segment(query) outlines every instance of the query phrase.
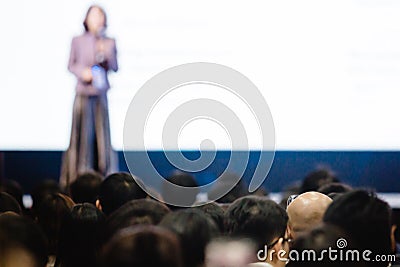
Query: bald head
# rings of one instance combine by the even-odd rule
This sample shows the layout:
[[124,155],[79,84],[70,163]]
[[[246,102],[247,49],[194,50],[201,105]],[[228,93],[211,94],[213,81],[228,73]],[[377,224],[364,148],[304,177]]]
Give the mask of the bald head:
[[332,199],[325,195],[317,192],[307,192],[302,194],[297,197],[291,202],[287,208],[288,217],[289,217],[288,225],[292,238],[296,238],[300,234],[308,231],[320,223],[326,210],[331,203]]

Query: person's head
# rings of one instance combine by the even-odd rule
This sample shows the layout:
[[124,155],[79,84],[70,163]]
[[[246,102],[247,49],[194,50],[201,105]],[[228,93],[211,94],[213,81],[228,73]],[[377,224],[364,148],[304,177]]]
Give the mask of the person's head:
[[100,188],[99,198],[96,204],[106,215],[109,215],[116,210],[121,206],[130,200],[146,198],[148,194],[143,190],[144,186],[142,182],[139,178],[135,177],[128,173],[124,172],[119,172],[107,176],[105,180],[101,183]]
[[155,226],[135,226],[133,227],[125,228],[116,234],[106,245],[103,251],[101,259],[101,267],[112,267],[116,266],[121,267],[142,267],[149,266],[178,267],[182,267],[182,256],[178,239],[176,235],[165,229]]
[[[198,192],[197,183],[193,175],[188,173],[180,172],[176,172],[167,178],[164,182],[162,186],[162,197],[167,204],[171,209],[177,209],[177,206],[168,204],[169,203],[182,203],[182,206],[188,207],[195,203]],[[191,191],[183,191],[178,188],[170,186],[168,182],[182,187],[191,188]]]
[[[238,175],[231,173],[224,173],[218,180],[212,188],[209,194],[209,199],[215,201],[219,203],[231,203],[237,199],[246,195],[247,193],[245,184],[243,180]],[[229,190],[229,192],[225,194],[222,193]],[[233,188],[230,191],[229,188]],[[220,196],[223,194],[222,198]]]
[[202,211],[213,220],[218,227],[220,232],[224,233],[225,230],[224,225],[224,214],[225,212],[223,208],[216,203],[214,202],[209,202],[209,203],[202,205],[194,207],[192,208],[194,209],[198,209]]
[[20,206],[14,197],[5,192],[0,192],[0,214],[5,212],[10,211],[21,215],[22,211]]
[[68,197],[59,193],[54,194],[48,194],[40,203],[36,213],[38,223],[41,228],[46,235],[48,239],[49,243],[49,252],[52,254],[56,254],[57,250],[58,240],[61,227],[62,223],[66,219],[70,212],[72,207],[74,206],[74,202]]
[[338,183],[334,182],[332,183],[328,183],[321,186],[317,191],[324,194],[330,196],[328,197],[336,196],[336,195],[352,191],[353,190],[351,186],[348,185],[343,183]]
[[288,227],[289,233],[291,238],[294,239],[298,236],[308,231],[322,222],[322,219],[327,208],[332,203],[332,199],[324,194],[317,192],[307,192],[298,196],[288,205],[287,210],[288,218],[289,216]]
[[29,219],[10,213],[4,213],[0,215],[0,266],[9,267],[45,267],[47,262],[47,242],[45,236],[37,225]]
[[15,199],[19,204],[21,208],[24,208],[23,203],[23,198],[24,192],[22,187],[17,181],[8,179],[3,181],[0,184],[0,191],[3,191],[9,194],[15,198]]
[[126,203],[110,215],[107,219],[107,236],[111,236],[121,229],[131,226],[136,225],[157,225],[163,218],[166,214],[170,212],[169,208],[164,204],[160,202],[150,199],[140,199],[136,200],[132,200]]
[[93,5],[91,6],[90,6],[87,12],[83,23],[85,31],[87,32],[91,32],[96,34],[107,27],[107,17],[105,12],[104,9],[97,5]]
[[335,182],[339,182],[339,181],[332,171],[322,169],[320,170],[312,171],[311,173],[307,174],[305,178],[304,178],[300,189],[300,193],[303,193],[311,191],[316,191],[323,185],[329,183]]
[[[362,248],[370,250],[375,254],[387,254],[391,253],[391,210],[388,204],[380,199],[375,194],[362,190],[358,190],[346,193],[337,198],[329,207],[326,212],[323,219],[325,223],[333,224],[341,228],[357,242]],[[376,266],[381,266],[377,264]]]
[[70,186],[70,190],[71,196],[75,203],[83,203],[87,202],[95,205],[97,198],[99,194],[100,185],[103,179],[102,175],[98,173],[94,172],[89,172],[79,175],[77,178]]
[[226,212],[226,230],[231,236],[235,237],[250,238],[256,243],[258,249],[263,249],[266,244],[269,249],[282,250],[288,250],[288,240],[286,232],[288,217],[285,210],[278,204],[271,200],[253,196],[248,196],[239,199],[232,203]]
[[100,247],[103,243],[103,238],[105,226],[105,215],[92,204],[88,203],[81,204],[78,204],[73,207],[70,214],[66,218],[61,226],[57,257],[62,266],[68,267],[91,266],[95,265],[98,252]]
[[44,180],[40,182],[33,188],[33,189],[31,193],[32,201],[32,208],[35,213],[42,200],[49,194],[54,194],[61,193],[61,189],[59,185],[56,181],[52,180]]
[[[297,238],[292,244],[290,254],[288,257],[290,260],[286,267],[337,267],[335,266],[349,267],[364,266],[362,260],[362,252],[359,250],[359,256],[357,261],[357,255],[349,252],[355,251],[358,249],[357,245],[348,237],[344,231],[337,227],[332,225],[320,225],[309,232]],[[329,255],[328,251],[336,250],[336,253],[332,253]],[[342,251],[342,261],[339,256],[340,252],[338,251]]]
[[170,230],[178,235],[180,240],[183,254],[184,264],[185,267],[193,267],[200,266],[204,264],[205,247],[212,238],[218,235],[218,229],[214,222],[201,211],[192,209],[183,209],[185,210],[180,210],[167,214],[160,223],[160,226]]

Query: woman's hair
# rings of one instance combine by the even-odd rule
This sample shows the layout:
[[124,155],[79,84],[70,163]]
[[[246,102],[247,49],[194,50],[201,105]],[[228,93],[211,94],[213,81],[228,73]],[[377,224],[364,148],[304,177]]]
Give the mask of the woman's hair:
[[58,240],[61,227],[62,223],[67,217],[70,213],[74,203],[69,197],[59,193],[54,194],[49,194],[45,196],[39,205],[36,214],[38,223],[48,239],[49,243],[49,250],[50,254],[54,254],[57,252]]
[[143,266],[149,266],[178,267],[182,267],[182,256],[178,239],[175,234],[165,229],[155,226],[146,225],[144,226],[135,226],[126,228],[117,233],[105,246],[100,261],[102,267],[111,267],[116,266],[120,267]]
[[19,252],[21,250],[28,254],[34,262],[35,266],[42,267],[46,266],[48,252],[47,249],[47,241],[45,236],[39,227],[32,221],[27,218],[17,215],[11,212],[6,212],[0,215],[0,265],[3,266],[3,260],[7,259],[14,252]]
[[83,20],[83,25],[86,32],[90,31],[89,30],[87,23],[88,17],[92,9],[96,8],[100,10],[100,11],[104,16],[104,28],[107,28],[107,16],[103,8],[98,5],[91,5],[88,9],[86,13],[84,21]]
[[107,219],[107,231],[108,237],[110,237],[120,230],[127,227],[135,225],[158,225],[165,215],[170,212],[169,208],[163,203],[150,199],[136,199],[128,202],[123,205],[110,215]]
[[183,255],[184,267],[194,267],[203,265],[205,260],[205,247],[211,239],[218,236],[219,234],[218,228],[212,219],[200,210],[190,209],[185,209],[169,213],[162,220],[159,225],[177,234],[180,240]]
[[64,221],[60,230],[60,237],[58,247],[58,256],[57,260],[60,261],[61,265],[65,267],[74,266],[74,267],[85,266],[95,266],[98,251],[103,243],[103,238],[105,223],[105,215],[92,204],[90,203],[85,203],[81,204],[78,204],[73,207],[71,212]]

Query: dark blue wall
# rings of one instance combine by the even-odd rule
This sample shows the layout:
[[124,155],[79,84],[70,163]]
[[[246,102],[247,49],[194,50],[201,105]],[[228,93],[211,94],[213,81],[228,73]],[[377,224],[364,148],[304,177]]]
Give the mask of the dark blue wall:
[[[359,151],[277,151],[273,165],[264,185],[269,192],[279,192],[287,185],[302,178],[310,171],[319,167],[328,167],[334,171],[341,180],[354,186],[371,187],[380,192],[400,192],[400,152]],[[4,174],[6,178],[18,180],[28,193],[34,184],[43,179],[58,179],[60,170],[62,151],[4,151],[3,156]],[[229,160],[230,151],[219,151],[213,164],[202,172],[195,174],[197,180],[203,184],[211,181],[221,173]],[[173,172],[174,168],[166,159],[162,151],[153,151],[148,154],[162,175],[167,176]],[[243,178],[248,181],[254,168],[258,161],[258,152],[251,152],[248,167]],[[120,170],[127,171],[123,153],[119,152],[119,158]],[[184,152],[188,158],[198,158],[198,151]],[[147,170],[141,170],[137,175],[145,179],[147,178]]]

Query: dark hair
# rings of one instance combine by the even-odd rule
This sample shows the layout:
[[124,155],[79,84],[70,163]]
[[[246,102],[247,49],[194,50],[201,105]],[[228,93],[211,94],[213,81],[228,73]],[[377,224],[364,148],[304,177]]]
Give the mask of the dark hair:
[[124,172],[119,172],[110,175],[103,181],[100,187],[100,192],[99,197],[100,203],[102,207],[102,211],[107,215],[111,214],[114,211],[127,202],[131,200],[145,198],[147,197],[147,193],[143,190],[144,186],[142,182],[139,178],[135,177],[128,173]]
[[[345,252],[352,250],[357,249],[357,245],[338,227],[331,225],[322,225],[307,233],[296,238],[291,246],[291,252],[290,257],[291,261],[286,265],[289,267],[318,267],[322,266],[329,267],[334,267],[339,266],[344,267],[363,266],[361,252],[359,256],[359,261],[354,254],[354,260],[352,259],[353,255]],[[339,261],[340,257],[336,260],[329,257],[327,253],[324,255],[330,248],[336,250],[340,248],[344,255],[343,260]],[[345,242],[342,246],[340,242]],[[338,247],[338,243],[342,247]],[[338,256],[339,253],[333,255]]]
[[[324,216],[323,221],[340,227],[358,243],[362,248],[370,250],[375,254],[389,254],[391,251],[391,241],[390,237],[391,233],[391,209],[387,203],[377,198],[375,194],[362,190],[358,190],[343,194],[333,201],[331,205],[328,208]],[[374,266],[379,266],[376,262]]]
[[313,171],[311,173],[307,174],[302,183],[300,190],[300,194],[311,191],[317,191],[322,185],[333,182],[339,182],[339,181],[332,171],[326,170],[327,169],[323,169],[319,170]]
[[23,198],[24,192],[22,187],[17,181],[8,179],[1,182],[0,180],[0,191],[3,191],[13,196],[23,210],[24,207],[23,202]]
[[104,9],[98,5],[93,5],[89,7],[86,13],[85,18],[83,22],[83,25],[86,32],[90,31],[89,30],[87,23],[88,17],[92,9],[97,8],[103,13],[104,17],[104,28],[107,28],[107,16]]
[[98,196],[101,183],[104,177],[98,173],[94,172],[88,172],[80,175],[77,178],[70,186],[70,190],[71,196],[75,203],[83,203],[87,202],[95,205]]
[[95,266],[99,250],[103,242],[103,237],[105,225],[105,215],[92,204],[88,203],[81,204],[78,204],[74,206],[62,225],[60,232],[60,238],[58,248],[57,262],[60,261],[61,265],[67,267],[71,266],[75,267],[84,266]]
[[[209,194],[209,199],[215,201],[219,203],[231,203],[235,201],[235,200],[248,194],[246,190],[246,186],[244,182],[240,177],[235,174],[231,173],[224,173],[218,180],[212,188]],[[226,192],[228,188],[233,188],[229,192],[220,197],[218,197],[222,195],[222,192]]]
[[202,205],[194,207],[192,208],[194,209],[198,209],[202,211],[213,220],[218,227],[220,232],[224,234],[225,229],[224,228],[224,214],[225,212],[223,208],[216,203],[214,202],[209,202],[209,203]]
[[352,187],[346,184],[334,182],[330,183],[329,183],[322,185],[319,189],[318,187],[318,192],[322,193],[329,196],[332,194],[344,193],[349,192],[353,190]]
[[57,252],[58,241],[61,227],[62,223],[67,217],[69,215],[70,211],[74,204],[72,200],[68,197],[64,195],[58,193],[56,194],[48,194],[41,202],[37,210],[37,220],[39,225],[47,237],[49,244],[49,253],[55,255]]
[[167,214],[161,222],[159,226],[169,229],[178,235],[181,242],[181,246],[183,254],[184,266],[189,267],[195,267],[203,264],[205,259],[205,247],[212,238],[218,235],[218,229],[214,222],[201,211],[192,209],[183,209],[185,210],[180,210]]
[[45,236],[37,225],[29,219],[10,213],[4,213],[0,215],[0,259],[5,259],[8,253],[19,248],[28,252],[32,257],[35,263],[35,266],[41,267],[45,267],[47,262],[47,242]]
[[196,197],[198,193],[197,183],[193,175],[183,172],[176,172],[167,178],[169,182],[176,185],[194,189],[188,192],[187,191],[183,192],[179,188],[171,187],[168,183],[164,181],[162,188],[162,197],[167,203],[167,206],[174,210],[181,207],[173,205],[168,204],[169,203],[181,203],[185,206],[188,207],[195,203]]
[[61,193],[61,189],[59,185],[56,181],[52,180],[43,180],[43,181],[37,184],[34,188],[31,193],[32,201],[32,209],[34,213],[35,213],[38,207],[45,197],[49,194],[54,194]]
[[20,206],[13,196],[5,192],[0,192],[0,214],[4,212],[11,211],[15,213],[20,214],[22,213],[21,207]]
[[157,225],[163,218],[166,214],[170,212],[169,208],[164,204],[154,200],[150,199],[140,199],[127,202],[114,212],[107,219],[107,236],[110,237],[118,231],[129,226],[137,225],[141,224],[152,225]]
[[245,237],[253,239],[254,241],[260,249],[272,242],[274,238],[284,236],[286,229],[288,220],[288,216],[285,210],[278,204],[271,200],[253,196],[248,196],[239,199],[232,203],[226,212],[226,231],[234,237]]
[[171,232],[156,226],[136,226],[123,229],[110,240],[106,245],[103,251],[101,259],[101,266],[106,267],[112,267],[116,266],[121,267],[130,267],[134,266],[141,267],[149,266],[178,267],[182,267],[182,258],[178,238]]

